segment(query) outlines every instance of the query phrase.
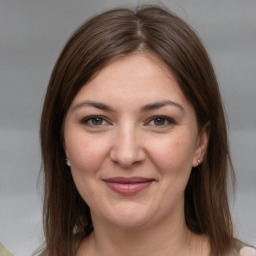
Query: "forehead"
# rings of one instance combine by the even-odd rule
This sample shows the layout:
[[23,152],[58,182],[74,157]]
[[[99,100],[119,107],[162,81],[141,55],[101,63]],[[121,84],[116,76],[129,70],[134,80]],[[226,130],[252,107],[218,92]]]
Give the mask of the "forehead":
[[130,98],[134,101],[152,100],[163,97],[170,98],[173,100],[186,101],[186,100],[173,74],[159,58],[152,54],[138,53],[122,57],[111,62],[96,74],[93,77],[87,84],[83,86],[76,96],[73,102],[77,102],[87,98],[101,99],[105,101],[111,98],[116,98],[116,100],[126,100]]

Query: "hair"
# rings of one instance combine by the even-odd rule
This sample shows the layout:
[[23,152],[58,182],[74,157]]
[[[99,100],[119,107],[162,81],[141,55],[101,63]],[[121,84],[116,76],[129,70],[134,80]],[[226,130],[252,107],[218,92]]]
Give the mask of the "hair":
[[63,125],[66,114],[75,96],[84,85],[99,71],[115,59],[134,53],[151,53],[157,56],[173,74],[185,96],[195,109],[199,129],[208,123],[210,124],[208,148],[203,162],[200,166],[193,168],[185,192],[185,218],[187,227],[194,233],[208,235],[213,255],[224,255],[233,248],[233,229],[228,202],[227,179],[229,171],[234,175],[229,152],[226,123],[221,97],[213,68],[205,49],[195,32],[182,20],[166,8],[151,5],[138,7],[134,10],[124,8],[114,9],[93,17],[76,30],[64,47],[55,65],[49,83],[42,112],[40,133],[41,134],[42,165],[44,172],[44,226],[46,251],[48,256],[69,256],[75,249],[77,237],[82,238],[88,236],[93,230],[89,207],[79,194],[73,181],[72,176],[65,162],[65,154],[63,146]]

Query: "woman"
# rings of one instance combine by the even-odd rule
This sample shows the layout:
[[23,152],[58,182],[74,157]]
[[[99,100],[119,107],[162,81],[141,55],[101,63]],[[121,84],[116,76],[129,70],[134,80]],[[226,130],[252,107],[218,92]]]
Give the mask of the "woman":
[[44,225],[46,242],[44,255],[52,256],[63,255],[112,255],[208,255],[238,255],[241,245],[233,237],[233,231],[227,196],[227,183],[228,169],[234,180],[234,174],[229,154],[226,126],[220,94],[214,72],[206,52],[195,33],[179,18],[170,12],[156,6],[140,7],[134,11],[127,9],[119,9],[108,11],[89,20],[74,33],[65,46],[56,64],[51,77],[45,99],[41,122],[41,139],[43,163],[45,178]]

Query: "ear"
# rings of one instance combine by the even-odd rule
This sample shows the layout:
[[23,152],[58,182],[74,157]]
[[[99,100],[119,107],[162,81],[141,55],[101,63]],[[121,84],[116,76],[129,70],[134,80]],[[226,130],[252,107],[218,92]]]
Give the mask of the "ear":
[[205,154],[207,150],[209,138],[210,128],[210,123],[208,122],[202,127],[199,133],[197,138],[196,145],[195,153],[193,161],[193,167],[196,167],[202,163],[204,159]]

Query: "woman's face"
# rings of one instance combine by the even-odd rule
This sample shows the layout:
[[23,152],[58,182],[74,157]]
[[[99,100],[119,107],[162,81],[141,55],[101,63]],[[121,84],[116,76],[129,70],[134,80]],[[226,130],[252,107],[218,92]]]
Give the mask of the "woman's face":
[[204,129],[199,133],[194,109],[184,96],[174,78],[167,70],[159,59],[149,54],[133,54],[119,59],[112,62],[101,71],[80,90],[73,101],[66,117],[64,131],[64,148],[71,165],[71,170],[75,184],[79,192],[90,208],[93,221],[112,224],[122,227],[137,227],[154,223],[160,220],[183,216],[184,206],[184,191],[190,175],[191,168],[198,165],[198,159],[202,161],[207,143],[207,133]]

